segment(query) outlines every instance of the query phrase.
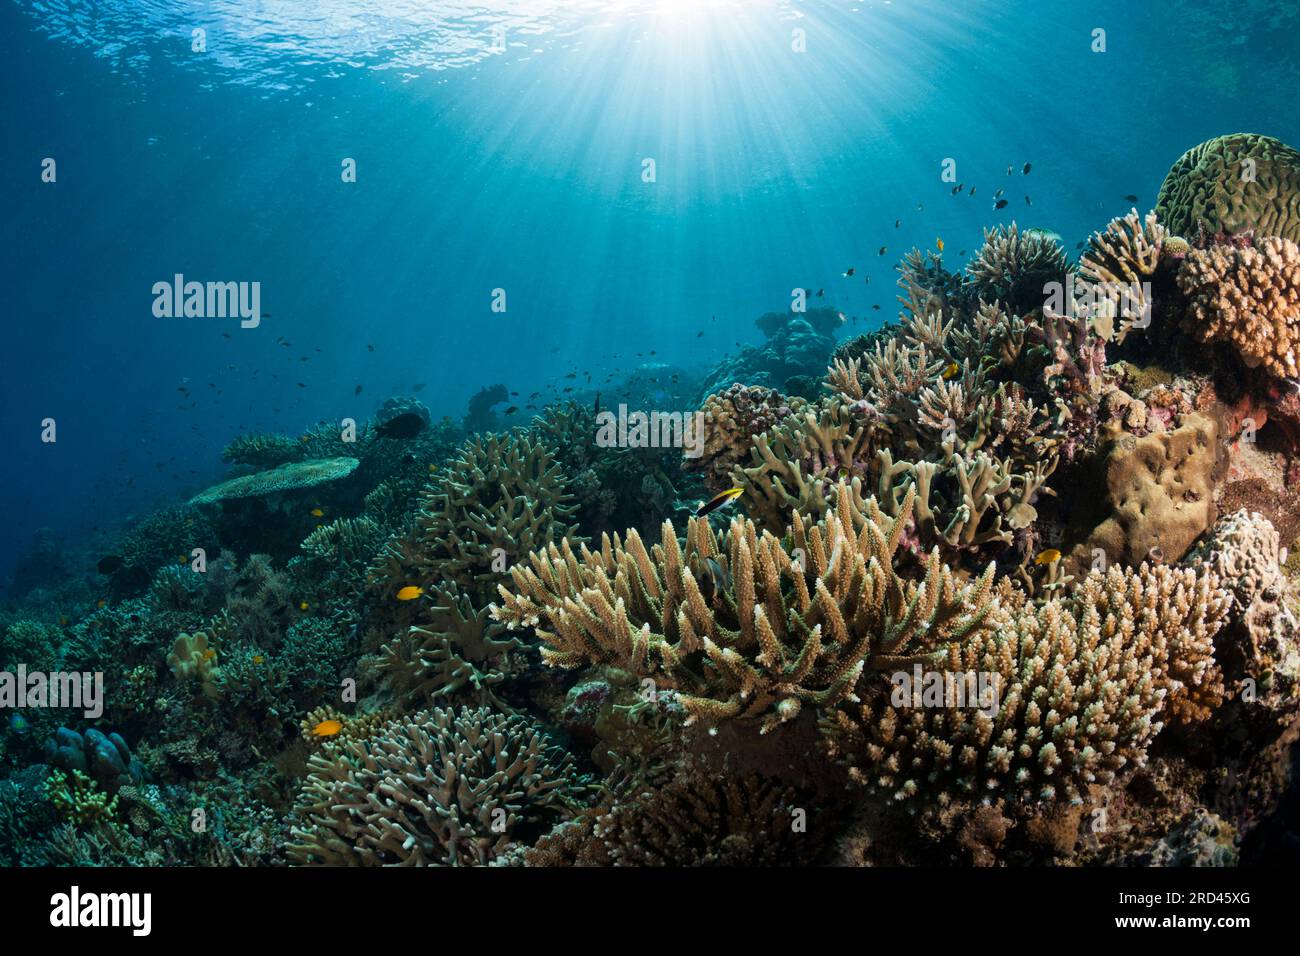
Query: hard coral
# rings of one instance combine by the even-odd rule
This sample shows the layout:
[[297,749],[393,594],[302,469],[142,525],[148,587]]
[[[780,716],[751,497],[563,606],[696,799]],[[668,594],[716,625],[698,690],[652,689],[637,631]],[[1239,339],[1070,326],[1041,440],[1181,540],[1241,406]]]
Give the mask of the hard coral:
[[1189,149],[1173,164],[1160,190],[1155,211],[1172,231],[1184,235],[1249,232],[1259,236],[1277,236],[1300,242],[1300,152],[1269,136],[1241,133],[1214,138]]
[[502,605],[493,607],[493,616],[515,628],[536,627],[546,663],[570,669],[587,663],[608,664],[676,691],[690,723],[749,718],[765,732],[795,717],[805,704],[825,709],[850,696],[862,673],[943,654],[946,646],[986,627],[993,568],[977,583],[960,586],[933,551],[921,582],[905,580],[894,572],[894,555],[910,515],[910,495],[894,521],[844,482],[838,484],[835,510],[815,523],[795,512],[790,545],[744,519],[733,519],[728,533],[718,537],[703,518],[688,521],[684,548],[669,522],[664,524],[661,543],[648,551],[634,528],[625,542],[603,538],[601,551],[574,553],[567,542],[530,555],[528,564],[512,568],[513,590],[501,586]]
[[1222,243],[1190,252],[1177,275],[1180,288],[1192,299],[1183,325],[1202,343],[1229,342],[1248,367],[1262,367],[1277,378],[1300,378],[1297,350],[1300,346],[1300,246],[1286,238],[1265,238],[1246,248]]
[[745,386],[738,383],[705,399],[701,412],[704,416],[703,450],[701,456],[685,461],[686,468],[703,472],[706,486],[715,493],[731,486],[733,468],[747,460],[753,439],[804,407],[808,404],[799,398],[787,399],[775,390],[761,386]]
[[233,499],[265,496],[302,490],[341,479],[352,473],[360,463],[357,458],[337,457],[289,463],[270,470],[234,478],[207,489],[190,499],[190,504],[211,504]]
[[517,840],[527,841],[580,808],[584,788],[570,756],[553,746],[538,727],[522,717],[495,714],[486,709],[453,711],[434,708],[387,724],[368,739],[350,739],[311,755],[297,810],[300,824],[292,830],[296,842],[289,847],[290,862],[301,865],[469,865],[489,863]]

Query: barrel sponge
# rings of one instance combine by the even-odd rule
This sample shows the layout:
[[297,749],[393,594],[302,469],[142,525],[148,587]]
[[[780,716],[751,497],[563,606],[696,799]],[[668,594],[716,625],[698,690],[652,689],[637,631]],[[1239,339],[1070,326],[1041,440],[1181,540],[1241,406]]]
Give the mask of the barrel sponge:
[[1108,515],[1093,531],[1080,557],[1089,562],[1093,548],[1101,548],[1111,560],[1135,566],[1150,558],[1173,562],[1181,559],[1200,536],[1212,525],[1216,514],[1213,499],[1218,429],[1213,419],[1192,412],[1175,430],[1138,437],[1123,432],[1111,443],[1104,467]]
[[190,504],[210,504],[232,499],[266,496],[277,493],[301,490],[341,479],[351,474],[359,465],[359,459],[347,457],[336,457],[288,463],[273,469],[231,479],[214,486],[196,495],[190,500]]
[[1214,138],[1188,150],[1173,164],[1159,192],[1156,209],[1161,222],[1175,234],[1194,235],[1202,223],[1209,234],[1252,232],[1258,236],[1278,236],[1300,242],[1300,152],[1274,138],[1257,134],[1238,133]]
[[1300,246],[1289,239],[1265,238],[1252,246],[1218,244],[1191,252],[1178,272],[1178,285],[1191,299],[1183,322],[1197,339],[1205,343],[1220,341],[1230,342],[1248,367],[1261,367],[1279,378],[1300,378],[1296,353],[1300,345]]

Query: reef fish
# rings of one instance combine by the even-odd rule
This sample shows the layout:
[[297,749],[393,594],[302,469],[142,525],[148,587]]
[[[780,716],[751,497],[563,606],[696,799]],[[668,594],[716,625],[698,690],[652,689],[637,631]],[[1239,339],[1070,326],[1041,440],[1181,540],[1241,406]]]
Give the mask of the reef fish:
[[97,569],[101,575],[110,575],[114,573],[122,567],[124,563],[124,559],[118,555],[108,555],[100,559],[97,565]]
[[405,412],[377,426],[376,432],[383,437],[395,439],[410,439],[419,434],[425,427],[425,420],[417,412]]
[[720,493],[699,507],[695,513],[695,517],[703,517],[734,500],[742,494],[744,489],[740,487],[732,487]]
[[956,376],[960,370],[960,365],[954,361],[944,368],[942,373],[942,377],[944,380],[948,380]]
[[328,719],[320,722],[313,727],[311,732],[314,736],[321,737],[331,737],[336,735],[342,731],[342,724],[338,720]]
[[400,589],[396,594],[397,601],[408,601],[416,599],[424,594],[423,588],[413,585],[409,585]]
[[1033,562],[1037,565],[1046,565],[1055,563],[1061,559],[1061,552],[1056,548],[1042,550],[1035,558]]

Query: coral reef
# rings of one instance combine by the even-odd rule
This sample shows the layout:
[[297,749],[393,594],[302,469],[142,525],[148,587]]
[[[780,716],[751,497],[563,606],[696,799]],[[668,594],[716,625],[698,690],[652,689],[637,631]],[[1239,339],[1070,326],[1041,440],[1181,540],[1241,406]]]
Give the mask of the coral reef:
[[301,865],[481,865],[491,862],[524,834],[571,815],[581,807],[583,784],[571,760],[525,719],[465,708],[458,712],[437,708],[389,723],[366,740],[352,739],[312,755],[298,808],[301,825],[294,828],[289,860]]

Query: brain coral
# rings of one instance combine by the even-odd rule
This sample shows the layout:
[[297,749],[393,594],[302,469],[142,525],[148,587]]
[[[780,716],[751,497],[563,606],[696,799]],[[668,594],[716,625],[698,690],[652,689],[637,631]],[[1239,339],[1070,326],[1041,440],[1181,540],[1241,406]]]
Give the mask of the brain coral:
[[309,488],[346,477],[359,466],[358,458],[338,457],[289,463],[270,470],[234,478],[209,488],[193,497],[189,504],[210,504],[232,499],[256,497]]
[[1300,378],[1296,352],[1300,339],[1300,248],[1290,239],[1266,238],[1251,246],[1219,244],[1190,252],[1178,273],[1179,288],[1192,299],[1183,322],[1201,343],[1223,341],[1231,343],[1248,367],[1261,367],[1280,378]]
[[1214,138],[1188,150],[1173,164],[1159,192],[1156,211],[1161,221],[1174,233],[1191,236],[1203,225],[1207,234],[1251,232],[1258,236],[1277,236],[1300,242],[1300,152],[1269,136],[1242,133]]
[[288,848],[290,862],[300,865],[471,865],[488,863],[522,836],[530,837],[569,816],[580,806],[583,783],[574,770],[572,757],[553,745],[538,727],[522,717],[494,713],[486,709],[453,711],[436,708],[389,723],[368,739],[350,739],[312,754],[298,806],[300,825],[292,830],[296,842]]

